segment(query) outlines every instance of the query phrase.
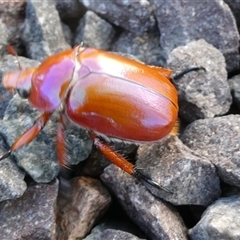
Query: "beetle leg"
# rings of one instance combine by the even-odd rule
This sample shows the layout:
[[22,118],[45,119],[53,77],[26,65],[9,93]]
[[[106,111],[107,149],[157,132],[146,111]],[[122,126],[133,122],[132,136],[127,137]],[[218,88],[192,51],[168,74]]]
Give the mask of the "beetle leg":
[[107,159],[126,172],[140,180],[142,180],[153,186],[161,189],[166,191],[167,192],[172,192],[166,188],[162,187],[162,186],[155,182],[151,179],[144,175],[135,168],[133,164],[129,162],[122,156],[115,151],[109,146],[102,141],[101,140],[98,136],[91,132],[90,131],[90,136],[92,139],[95,145],[98,149]]
[[61,114],[59,121],[58,120],[57,135],[57,139],[56,146],[57,156],[58,162],[61,167],[63,167],[67,168],[66,150],[66,144],[65,140],[64,125],[63,117]]
[[12,145],[9,151],[6,153],[0,156],[0,160],[1,160],[7,157],[11,154],[11,152],[16,150],[30,143],[39,133],[43,128],[49,119],[52,114],[52,112],[45,112],[35,121],[34,125],[17,138],[17,139]]
[[109,146],[102,141],[100,139],[98,136],[91,132],[90,131],[90,136],[92,139],[95,145],[102,154],[113,163],[119,167],[123,170],[131,175],[135,174],[134,173],[134,165],[129,162],[123,157],[115,151]]

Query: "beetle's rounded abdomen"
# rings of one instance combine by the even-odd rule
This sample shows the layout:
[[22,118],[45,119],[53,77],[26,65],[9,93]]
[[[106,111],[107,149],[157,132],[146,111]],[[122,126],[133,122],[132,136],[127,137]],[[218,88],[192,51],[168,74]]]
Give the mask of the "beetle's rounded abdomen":
[[[159,140],[168,134],[172,129],[176,121],[178,112],[178,106],[160,92],[155,90],[135,81],[131,81],[102,73],[91,73],[78,81],[70,91],[68,96],[66,110],[67,114],[72,121],[84,128],[115,138],[131,141],[136,141],[143,142]],[[166,87],[168,91],[172,89],[173,93],[176,91],[170,82]]]

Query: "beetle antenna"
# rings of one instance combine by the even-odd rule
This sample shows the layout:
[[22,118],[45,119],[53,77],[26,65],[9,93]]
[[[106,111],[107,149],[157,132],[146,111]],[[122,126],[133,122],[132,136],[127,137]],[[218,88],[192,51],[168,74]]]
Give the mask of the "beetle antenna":
[[202,71],[206,72],[206,69],[203,67],[189,67],[191,68],[187,68],[182,71],[181,72],[177,74],[172,77],[172,80],[177,80],[181,78],[186,74],[190,72],[195,71],[204,70]]
[[23,70],[22,69],[18,55],[14,48],[10,45],[8,45],[7,48],[8,52],[16,57],[18,62],[19,70]]

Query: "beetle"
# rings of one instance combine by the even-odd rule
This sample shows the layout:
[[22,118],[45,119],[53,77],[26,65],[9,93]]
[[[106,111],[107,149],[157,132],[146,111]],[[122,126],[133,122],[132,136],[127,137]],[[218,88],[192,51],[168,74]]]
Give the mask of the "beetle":
[[168,135],[177,133],[178,103],[178,96],[177,91],[171,81],[171,70],[149,65],[117,54],[93,48],[85,48],[80,45],[74,48],[57,53],[49,57],[37,67],[5,73],[2,82],[5,88],[12,91],[16,90],[20,97],[28,99],[29,103],[42,112],[39,118],[35,121],[34,125],[17,138],[8,152],[0,156],[0,160],[6,158],[14,151],[31,142],[43,128],[53,113],[57,111],[59,115],[56,144],[58,161],[61,167],[67,165],[64,132],[64,128],[66,124],[66,119],[76,125],[89,131],[90,136],[98,150],[111,161],[126,172],[156,187],[167,190],[161,185],[144,175],[129,162],[106,143],[105,139],[118,140],[137,143],[146,143],[158,141]]

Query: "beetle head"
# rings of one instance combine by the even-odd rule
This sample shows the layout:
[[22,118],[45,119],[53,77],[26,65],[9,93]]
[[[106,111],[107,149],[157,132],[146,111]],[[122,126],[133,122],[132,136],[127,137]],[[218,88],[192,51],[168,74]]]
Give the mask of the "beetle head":
[[13,92],[17,91],[21,98],[28,98],[31,88],[31,81],[33,74],[36,69],[37,68],[30,68],[23,70],[19,70],[5,73],[3,77],[2,83],[4,87],[12,92]]

